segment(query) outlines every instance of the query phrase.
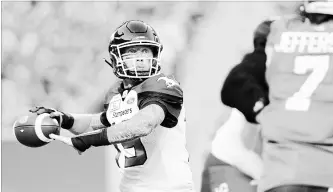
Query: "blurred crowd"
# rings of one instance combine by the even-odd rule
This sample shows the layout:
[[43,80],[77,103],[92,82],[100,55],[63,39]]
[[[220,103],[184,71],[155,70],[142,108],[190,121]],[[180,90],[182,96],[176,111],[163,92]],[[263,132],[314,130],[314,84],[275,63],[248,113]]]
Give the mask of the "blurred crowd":
[[107,51],[108,40],[113,30],[127,19],[141,19],[152,25],[161,37],[164,45],[163,58],[163,71],[168,74],[176,72],[175,62],[180,60],[179,55],[189,48],[192,37],[196,30],[197,23],[214,7],[214,3],[186,2],[104,2],[46,2],[26,1],[24,2],[2,2],[2,71],[1,75],[2,85],[2,131],[3,139],[11,138],[12,134],[11,126],[17,117],[28,113],[28,109],[38,104],[76,113],[99,111],[102,106],[103,95],[116,79],[110,67],[104,63],[103,58],[109,58]]
[[[2,2],[2,70],[1,74],[2,92],[2,134],[4,140],[12,138],[12,125],[16,118],[27,113],[32,106],[41,105],[75,113],[99,111],[102,106],[103,96],[108,87],[116,80],[111,68],[103,62],[103,58],[109,58],[107,51],[108,41],[112,31],[124,21],[130,19],[139,19],[145,21],[153,26],[161,38],[164,47],[162,59],[164,73],[178,75],[189,72],[180,65],[187,58],[196,57],[197,52],[193,50],[193,43],[198,42],[205,42],[205,37],[200,36],[200,32],[212,26],[206,26],[202,23],[219,26],[216,22],[224,22],[227,27],[222,29],[227,34],[240,33],[243,37],[233,38],[234,42],[229,42],[230,37],[218,36],[214,39],[225,41],[223,46],[230,47],[227,43],[234,43],[240,56],[245,37],[251,43],[252,30],[265,14],[255,13],[259,10],[266,11],[263,7],[275,7],[284,13],[288,8],[289,4],[275,3],[264,3],[258,7],[259,2],[251,7],[241,3],[228,3],[233,7],[228,7],[226,2],[127,2],[118,1],[108,2],[96,2],[92,1],[82,2],[47,1],[41,2],[36,1],[10,2]],[[236,10],[242,13],[236,13],[247,17],[253,21],[239,24],[239,19],[231,16]],[[205,55],[200,58],[209,57],[211,55]],[[198,50],[198,45],[194,48]]]
[[127,2],[119,1],[105,2],[83,1],[79,2],[49,1],[38,2],[34,1],[10,2],[2,2],[2,58],[1,62],[2,108],[1,126],[2,140],[13,140],[12,126],[17,117],[27,114],[31,107],[41,105],[73,113],[96,112],[101,110],[105,92],[117,80],[109,66],[103,62],[103,58],[108,59],[107,47],[109,38],[114,29],[124,21],[130,19],[140,19],[150,24],[158,33],[164,46],[162,57],[162,71],[167,74],[174,74],[184,90],[187,120],[187,140],[197,191],[200,187],[201,172],[203,164],[204,153],[210,145],[211,140],[216,128],[226,119],[227,115],[220,100],[220,89],[224,79],[230,68],[241,60],[242,55],[252,49],[253,31],[262,20],[270,16],[293,13],[295,2],[219,2],[215,1],[207,2],[185,2],[167,1]]

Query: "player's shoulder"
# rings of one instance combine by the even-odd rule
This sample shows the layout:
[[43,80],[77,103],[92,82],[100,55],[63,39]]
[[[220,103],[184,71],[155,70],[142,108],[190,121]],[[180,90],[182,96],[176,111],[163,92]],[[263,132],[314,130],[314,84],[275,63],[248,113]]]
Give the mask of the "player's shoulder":
[[112,97],[120,93],[121,92],[120,90],[122,85],[122,81],[118,81],[116,82],[110,86],[110,87],[107,91],[105,96],[105,100],[106,102],[112,99]]
[[162,73],[161,74],[151,77],[147,79],[143,82],[137,86],[136,85],[135,89],[138,93],[147,92],[154,92],[172,95],[176,96],[181,97],[183,96],[183,92],[180,86],[180,84],[173,76],[169,76]]
[[272,21],[271,28],[271,30],[282,31],[288,30],[290,27],[296,25],[294,24],[299,24],[304,22],[304,16],[302,16],[298,14],[292,14],[288,15],[278,16],[271,17]]
[[267,19],[272,21],[270,25],[270,32],[267,40],[267,44],[271,44],[273,42],[278,41],[278,40],[283,33],[291,30],[295,28],[297,28],[298,25],[302,24],[304,17],[297,14],[293,14],[289,15],[275,16]]

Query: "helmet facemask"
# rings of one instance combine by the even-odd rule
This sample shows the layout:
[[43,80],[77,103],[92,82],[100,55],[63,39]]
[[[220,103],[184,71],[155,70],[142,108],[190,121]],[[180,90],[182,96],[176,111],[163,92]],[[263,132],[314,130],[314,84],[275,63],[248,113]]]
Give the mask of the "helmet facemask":
[[[111,59],[115,74],[120,78],[145,79],[160,74],[160,58],[162,45],[153,41],[146,40],[144,41],[135,41],[127,42],[116,45],[111,45],[110,49],[110,53]],[[125,53],[125,49],[136,46],[143,46],[148,48],[152,51],[152,56],[148,56],[140,53],[132,53],[134,54]]]

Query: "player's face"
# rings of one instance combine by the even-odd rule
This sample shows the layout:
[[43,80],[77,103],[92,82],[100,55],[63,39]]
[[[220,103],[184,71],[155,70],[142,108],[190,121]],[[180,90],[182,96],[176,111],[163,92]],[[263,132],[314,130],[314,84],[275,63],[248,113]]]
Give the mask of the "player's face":
[[132,46],[124,48],[124,52],[122,55],[122,60],[124,61],[124,65],[125,69],[127,69],[131,71],[141,71],[149,71],[151,66],[153,55],[152,49],[150,47],[141,45],[135,45],[137,46]]

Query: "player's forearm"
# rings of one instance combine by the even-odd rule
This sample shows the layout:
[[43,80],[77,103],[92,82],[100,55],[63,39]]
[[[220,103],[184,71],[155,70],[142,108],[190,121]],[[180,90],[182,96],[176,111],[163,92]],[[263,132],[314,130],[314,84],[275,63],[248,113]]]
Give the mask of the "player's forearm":
[[217,132],[215,137],[212,142],[211,152],[214,156],[223,161],[232,165],[240,170],[244,173],[256,179],[260,176],[262,169],[262,163],[260,158],[257,154],[250,150],[246,148],[243,142],[242,136],[243,130],[250,127],[246,127],[246,120],[241,112],[240,113],[237,109],[233,109],[229,118],[221,127]]
[[74,134],[79,134],[99,129],[106,128],[106,126],[102,124],[101,120],[100,119],[101,113],[97,114],[71,114],[74,118],[74,123],[71,129],[68,130]]
[[243,115],[236,109],[232,109],[229,119],[222,125],[216,133],[215,137],[212,142],[211,151],[213,155],[221,160],[226,162],[232,165],[236,160],[242,153],[246,149],[243,143],[242,137],[242,133],[245,128],[246,121]]
[[115,125],[111,128],[107,130],[108,140],[111,144],[119,143],[128,141],[133,139],[136,138],[148,135],[151,131],[162,123],[164,119],[165,115],[163,110],[160,106],[155,104],[151,104],[141,110],[134,116],[129,120]]
[[151,104],[141,110],[134,116],[129,120],[115,125],[107,129],[103,129],[88,133],[75,137],[71,139],[73,146],[77,149],[82,152],[91,147],[92,146],[102,146],[114,144],[124,142],[140,137],[148,135],[151,131],[163,122],[165,116],[164,111],[160,106],[155,104]]

